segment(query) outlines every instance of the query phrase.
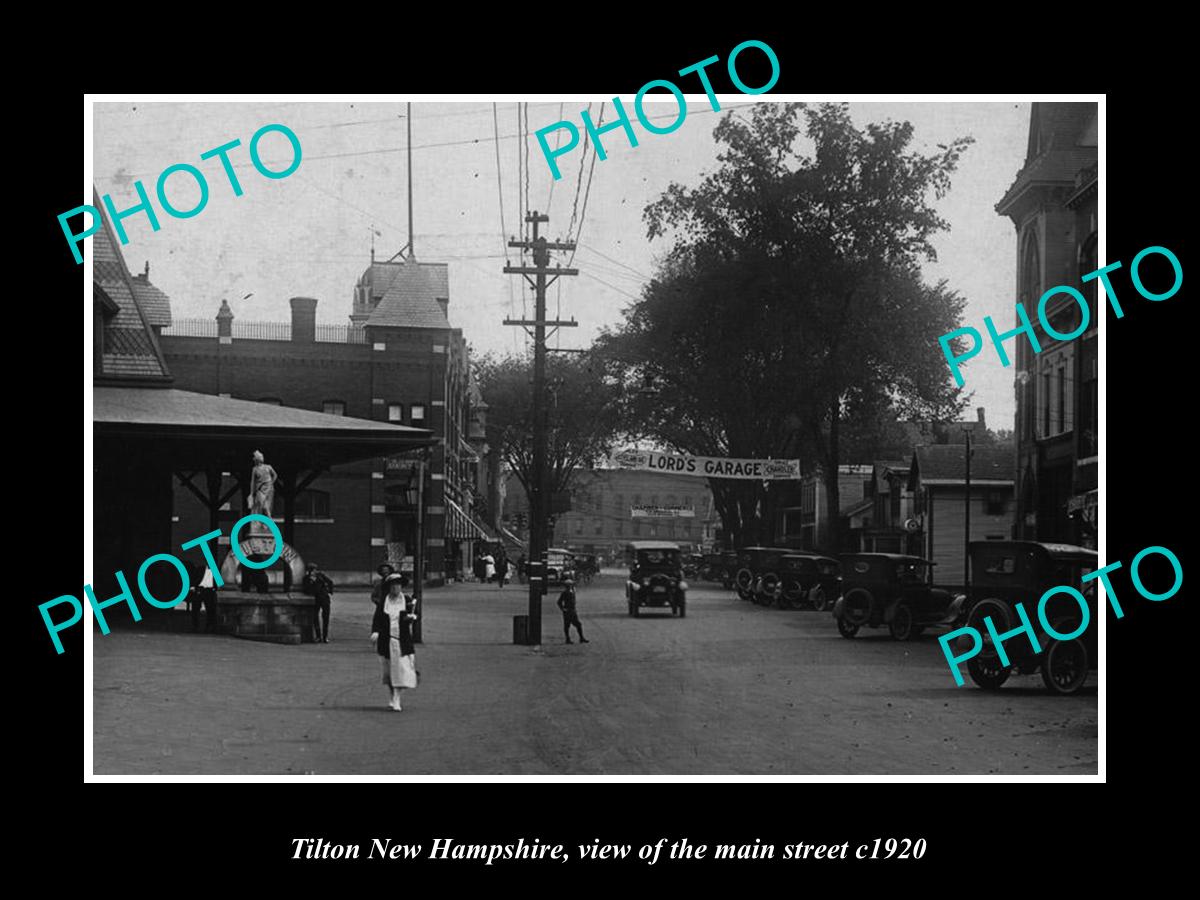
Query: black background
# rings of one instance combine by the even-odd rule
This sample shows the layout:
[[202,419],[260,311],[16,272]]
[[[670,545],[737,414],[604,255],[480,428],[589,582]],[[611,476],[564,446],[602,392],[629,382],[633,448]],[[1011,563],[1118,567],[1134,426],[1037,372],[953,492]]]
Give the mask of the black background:
[[[83,784],[82,629],[63,634],[66,654],[55,656],[36,605],[60,594],[81,593],[76,536],[93,526],[74,511],[84,485],[78,447],[85,424],[78,397],[91,383],[78,355],[84,336],[77,308],[81,278],[55,217],[80,203],[83,95],[73,84],[41,89],[15,111],[32,137],[11,177],[27,198],[9,206],[11,266],[23,271],[24,293],[10,297],[9,372],[10,520],[19,523],[10,541],[9,604],[20,608],[26,652],[15,688],[20,720],[6,732],[20,762],[11,768],[29,843],[59,862],[68,844],[100,881],[130,872],[163,874],[159,889],[202,883],[239,888],[299,879],[307,887],[353,886],[365,876],[418,887],[437,887],[476,877],[497,885],[514,877],[535,890],[615,880],[673,888],[682,880],[711,888],[770,874],[785,890],[846,879],[969,891],[1022,878],[1019,860],[1083,861],[1117,833],[1135,843],[1145,835],[1119,812],[1134,804],[1159,843],[1171,834],[1152,810],[1191,780],[1187,709],[1195,705],[1184,669],[1190,636],[1184,621],[1187,588],[1161,604],[1135,595],[1126,573],[1131,556],[1152,543],[1172,548],[1188,571],[1183,514],[1192,504],[1192,388],[1186,290],[1159,304],[1136,296],[1126,274],[1131,257],[1149,244],[1169,247],[1188,271],[1183,225],[1194,178],[1185,158],[1187,111],[1155,87],[1166,78],[1161,57],[1146,47],[1145,86],[1128,81],[1135,66],[1093,72],[1086,43],[997,34],[995,47],[899,31],[865,41],[859,25],[793,27],[723,24],[692,33],[612,22],[555,31],[548,11],[520,37],[498,28],[485,40],[449,31],[413,56],[411,39],[386,59],[339,51],[340,65],[316,64],[311,34],[257,44],[243,36],[233,68],[150,63],[147,81],[115,64],[88,77],[89,90],[224,91],[501,91],[513,93],[600,92],[630,97],[644,83],[717,53],[723,61],[709,70],[717,93],[732,92],[722,64],[732,46],[751,37],[775,48],[783,75],[772,92],[1108,91],[1106,141],[1107,259],[1125,262],[1113,279],[1127,315],[1106,318],[1106,485],[1100,485],[1109,560],[1126,563],[1114,580],[1127,617],[1107,617],[1107,786],[1052,784],[655,784],[516,783],[512,784]],[[464,863],[300,863],[291,861],[291,839],[303,836],[367,845],[373,836],[427,844],[437,836],[478,844],[540,838],[543,842],[640,844],[685,836],[694,843],[868,842],[877,837],[925,837],[930,848],[922,862],[873,864],[796,862],[524,865]],[[750,50],[738,62],[744,81],[761,85]],[[951,869],[969,878],[946,881]]]

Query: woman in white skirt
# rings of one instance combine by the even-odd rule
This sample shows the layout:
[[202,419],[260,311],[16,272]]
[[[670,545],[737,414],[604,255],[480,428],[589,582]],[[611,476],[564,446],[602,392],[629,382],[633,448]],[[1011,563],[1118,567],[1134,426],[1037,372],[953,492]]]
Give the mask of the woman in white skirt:
[[418,674],[415,667],[415,649],[411,632],[411,623],[417,619],[411,603],[402,591],[407,578],[400,573],[392,573],[384,579],[385,592],[381,601],[376,607],[372,625],[371,639],[375,645],[382,662],[382,682],[391,689],[390,709],[401,711],[401,690],[417,688]]

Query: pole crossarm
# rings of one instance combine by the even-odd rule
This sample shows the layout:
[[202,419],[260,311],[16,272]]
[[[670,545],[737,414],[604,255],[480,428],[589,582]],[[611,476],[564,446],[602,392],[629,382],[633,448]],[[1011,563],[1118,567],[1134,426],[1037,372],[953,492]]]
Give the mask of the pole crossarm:
[[577,327],[578,323],[573,319],[568,321],[550,320],[521,320],[505,319],[502,324],[510,326],[534,327],[538,326],[549,327]]
[[505,274],[538,275],[544,277],[548,275],[578,275],[580,271],[576,268],[566,268],[558,266],[554,267],[542,266],[511,266],[507,265],[503,268]]

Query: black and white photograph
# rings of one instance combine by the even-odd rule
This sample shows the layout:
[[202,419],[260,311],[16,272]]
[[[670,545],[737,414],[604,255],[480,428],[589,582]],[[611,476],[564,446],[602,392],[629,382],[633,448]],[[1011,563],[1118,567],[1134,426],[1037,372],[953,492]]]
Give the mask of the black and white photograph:
[[[874,96],[842,101],[764,92],[748,48],[745,84],[706,93],[694,75],[617,98],[488,97],[91,98],[91,195],[61,220],[64,255],[90,277],[91,524],[87,589],[43,606],[47,644],[83,629],[90,689],[89,773],[96,778],[485,776],[550,778],[735,776],[966,779],[1035,776],[1102,781],[1103,627],[1118,629],[1100,551],[1103,468],[1101,323],[1115,294],[1126,308],[1170,296],[1178,259],[1162,246],[1103,274],[1103,95]],[[1138,562],[1147,597],[1169,595],[1176,558],[1160,547]]]

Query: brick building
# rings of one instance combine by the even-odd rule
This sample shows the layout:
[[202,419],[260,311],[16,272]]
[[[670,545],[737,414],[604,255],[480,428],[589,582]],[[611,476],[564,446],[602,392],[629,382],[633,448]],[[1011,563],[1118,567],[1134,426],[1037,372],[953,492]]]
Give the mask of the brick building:
[[[1015,358],[1017,411],[1015,419],[1017,512],[1013,535],[1017,538],[1096,546],[1098,435],[1098,330],[1097,281],[1081,283],[1081,277],[1097,269],[1097,106],[1093,103],[1033,103],[1026,162],[995,210],[1013,221],[1017,236],[1016,276],[1017,298],[1029,315],[1042,351],[1036,354],[1023,334],[1007,345]],[[1066,342],[1049,337],[1035,312],[1042,293],[1057,285],[1072,285],[1086,297],[1091,311],[1089,327],[1082,336]],[[1082,311],[1071,297],[1062,293],[1047,303],[1046,317],[1060,335],[1075,331]]]
[[[575,473],[571,487],[571,511],[556,515],[553,533],[553,545],[585,553],[594,553],[611,559],[619,557],[625,543],[631,540],[652,539],[672,541],[695,552],[712,541],[716,518],[711,493],[706,479],[627,469],[587,469]],[[524,539],[528,534],[515,523],[528,514],[528,502],[520,482],[510,473],[506,482],[503,515],[505,524]],[[665,517],[634,515],[634,507],[678,508],[691,511],[692,515]]]
[[[317,299],[291,298],[291,322],[247,322],[225,301],[212,320],[183,320],[161,330],[162,349],[179,387],[196,392],[428,429],[439,439],[429,458],[423,489],[427,578],[433,583],[458,576],[469,565],[472,543],[490,532],[480,520],[489,490],[484,438],[484,405],[470,382],[468,349],[461,331],[450,324],[447,264],[406,261],[372,262],[355,285],[349,325],[316,325]],[[416,469],[413,459],[393,456],[349,464],[321,474],[295,497],[295,545],[340,583],[364,583],[384,559],[410,564],[416,541]],[[175,492],[176,528],[181,535],[193,535],[206,512],[181,485]],[[236,517],[237,510],[222,510],[222,516]]]

